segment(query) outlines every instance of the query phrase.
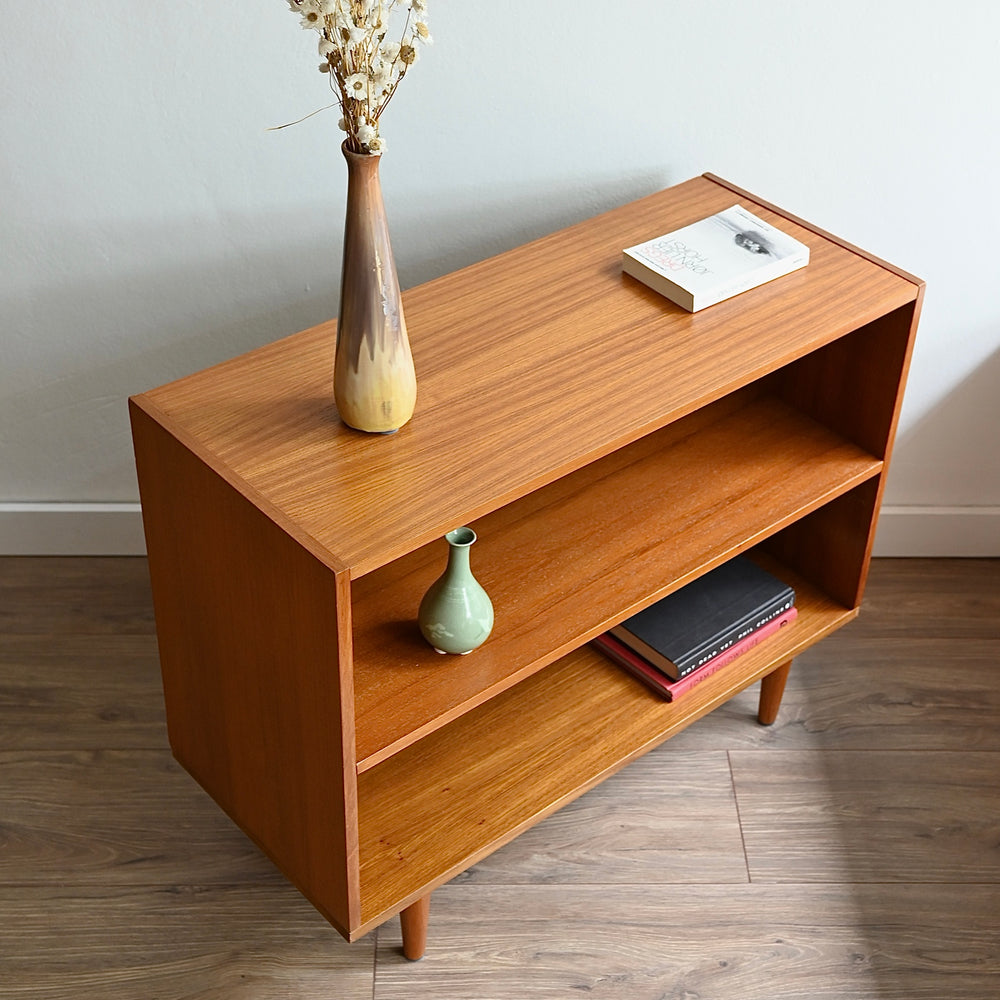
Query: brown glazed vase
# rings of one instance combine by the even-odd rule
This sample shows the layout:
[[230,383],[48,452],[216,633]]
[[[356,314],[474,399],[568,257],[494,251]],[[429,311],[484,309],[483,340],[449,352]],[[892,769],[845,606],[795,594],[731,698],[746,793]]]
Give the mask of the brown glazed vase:
[[341,419],[352,428],[373,433],[391,433],[405,424],[413,414],[416,397],[416,378],[402,307],[401,295],[389,235],[379,176],[379,155],[353,153],[344,146],[343,151],[348,167],[348,183],[340,305],[334,369],[334,396]]

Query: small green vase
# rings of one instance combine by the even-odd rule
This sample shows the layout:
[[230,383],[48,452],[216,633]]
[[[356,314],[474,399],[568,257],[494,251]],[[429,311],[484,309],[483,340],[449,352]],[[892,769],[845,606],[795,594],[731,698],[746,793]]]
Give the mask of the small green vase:
[[432,584],[422,599],[418,614],[418,623],[423,636],[438,653],[466,654],[480,646],[490,635],[494,622],[494,610],[490,598],[472,574],[470,566],[470,547],[476,540],[476,533],[468,527],[460,527],[446,534],[445,538],[449,545],[449,556],[446,569],[442,576]]

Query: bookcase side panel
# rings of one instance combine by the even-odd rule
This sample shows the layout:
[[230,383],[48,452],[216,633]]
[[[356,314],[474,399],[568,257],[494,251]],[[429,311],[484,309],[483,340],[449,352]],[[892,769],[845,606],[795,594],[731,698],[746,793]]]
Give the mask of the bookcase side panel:
[[358,925],[357,804],[354,749],[349,580],[321,563],[134,401],[130,404],[171,746],[177,759],[344,936]]

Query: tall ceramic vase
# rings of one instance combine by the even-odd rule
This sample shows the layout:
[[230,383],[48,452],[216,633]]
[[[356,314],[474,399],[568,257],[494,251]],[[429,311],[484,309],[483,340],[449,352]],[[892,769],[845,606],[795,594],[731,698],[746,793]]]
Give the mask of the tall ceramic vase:
[[490,635],[494,622],[494,610],[490,598],[471,572],[469,551],[477,536],[469,527],[460,527],[445,535],[449,548],[448,562],[444,573],[430,587],[422,599],[418,614],[418,622],[424,638],[440,653],[466,654],[480,646]]
[[379,176],[379,155],[353,153],[343,146],[348,172],[348,183],[340,305],[334,371],[334,397],[342,420],[355,429],[375,433],[392,433],[411,418],[416,401],[416,379],[402,306],[401,295],[390,241]]

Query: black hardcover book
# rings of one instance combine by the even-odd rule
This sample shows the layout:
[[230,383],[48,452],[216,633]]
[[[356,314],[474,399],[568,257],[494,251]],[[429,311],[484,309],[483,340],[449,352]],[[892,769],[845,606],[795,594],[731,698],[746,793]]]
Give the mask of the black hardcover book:
[[789,585],[744,556],[739,556],[720,566],[610,630],[611,634],[672,678],[679,679],[702,665],[794,605],[794,591]]

